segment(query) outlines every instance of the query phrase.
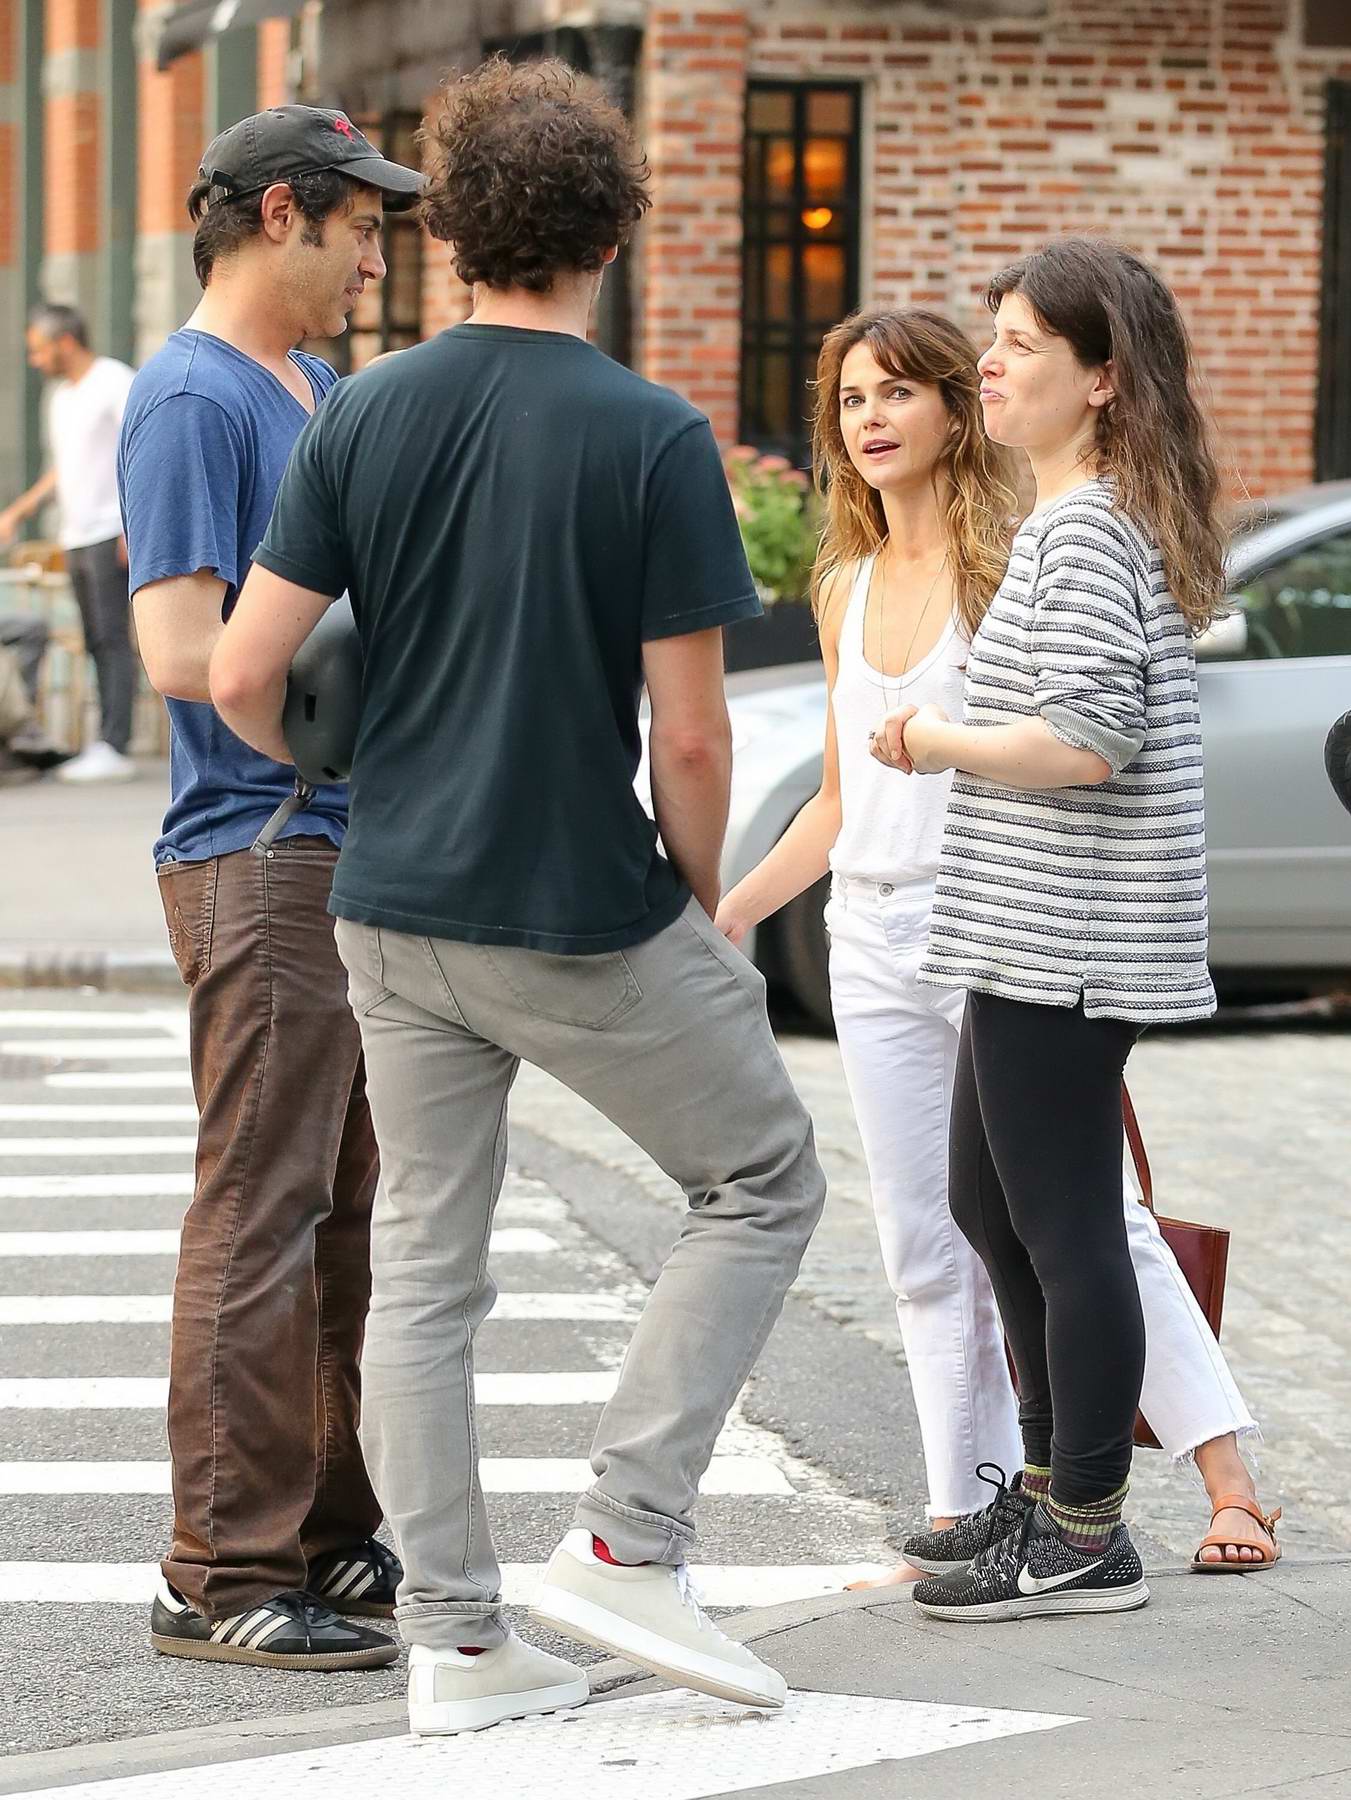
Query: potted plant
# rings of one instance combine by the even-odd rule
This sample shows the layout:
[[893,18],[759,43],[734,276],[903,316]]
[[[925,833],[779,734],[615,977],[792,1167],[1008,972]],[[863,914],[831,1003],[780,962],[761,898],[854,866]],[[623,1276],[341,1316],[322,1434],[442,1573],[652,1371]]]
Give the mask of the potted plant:
[[780,455],[763,454],[750,445],[737,445],[726,454],[725,466],[749,566],[766,611],[763,618],[734,624],[725,632],[725,659],[728,672],[814,659],[818,653],[815,626],[809,603],[809,582],[820,533],[819,508],[808,477]]

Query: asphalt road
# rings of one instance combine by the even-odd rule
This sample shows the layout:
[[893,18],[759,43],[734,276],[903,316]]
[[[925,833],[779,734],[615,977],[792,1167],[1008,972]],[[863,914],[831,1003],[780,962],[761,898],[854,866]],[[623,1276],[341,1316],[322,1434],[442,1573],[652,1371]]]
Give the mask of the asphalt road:
[[[31,1464],[150,1464],[120,1481],[154,1490],[167,1455],[158,1403],[107,1406],[93,1382],[164,1377],[173,1245],[106,1234],[175,1231],[190,1186],[192,1117],[179,1001],[69,993],[0,995],[0,1621],[0,1664],[10,1701],[0,1726],[0,1754],[399,1698],[403,1669],[349,1676],[286,1676],[155,1658],[144,1644],[150,1569],[168,1541],[168,1500],[162,1491],[84,1492],[66,1469],[32,1475]],[[1350,1033],[1250,1026],[1147,1038],[1132,1061],[1132,1079],[1168,1210],[1234,1228],[1224,1343],[1267,1435],[1263,1493],[1286,1507],[1283,1538],[1294,1559],[1346,1555],[1351,1539],[1351,1320],[1344,1303],[1351,1236]],[[728,1482],[701,1502],[703,1588],[721,1609],[834,1590],[856,1566],[884,1561],[924,1500],[916,1429],[870,1216],[866,1178],[832,1041],[784,1029],[783,1052],[815,1119],[832,1195],[800,1280],[720,1447]],[[478,1365],[484,1374],[602,1375],[617,1368],[635,1305],[679,1226],[679,1197],[657,1169],[577,1098],[527,1069],[513,1096],[512,1172],[497,1223],[507,1237],[493,1259],[506,1313],[485,1326]],[[566,1525],[598,1404],[482,1406],[483,1453],[502,1465],[490,1501],[501,1558],[521,1592]],[[1205,1523],[1204,1501],[1186,1474],[1138,1457],[1130,1507],[1148,1564],[1179,1568]],[[527,1296],[604,1296],[616,1318],[519,1316],[568,1309]],[[83,1141],[138,1139],[127,1154]],[[22,1386],[37,1381],[85,1384],[56,1391]]]
[[[121,1235],[175,1232],[190,1182],[192,1125],[181,1004],[40,993],[5,997],[0,1016],[0,1611],[4,1626],[0,1665],[9,1702],[0,1726],[0,1755],[400,1695],[404,1670],[325,1676],[284,1675],[155,1657],[145,1643],[152,1566],[168,1543],[167,1449],[157,1388],[133,1397],[106,1382],[157,1382],[167,1375],[173,1242]],[[880,1479],[839,1481],[828,1441],[761,1428],[736,1414],[720,1442],[714,1487],[702,1501],[699,1555],[707,1598],[721,1610],[837,1589],[856,1569],[887,1561]],[[502,1244],[492,1257],[502,1313],[585,1311],[584,1297],[601,1295],[618,1318],[504,1316],[489,1321],[480,1338],[478,1375],[589,1376],[617,1370],[648,1267],[635,1229],[664,1211],[640,1201],[627,1221],[623,1257],[585,1227],[557,1190],[598,1199],[608,1177],[590,1164],[522,1135],[549,1181],[511,1173],[497,1219]],[[567,1526],[600,1406],[596,1402],[481,1406],[482,1455],[507,1460],[490,1500],[500,1559],[526,1584]],[[791,1364],[810,1356],[788,1330],[781,1348]],[[884,1371],[888,1359],[861,1341],[858,1348]],[[834,1341],[841,1335],[822,1320],[811,1329]],[[828,1358],[806,1363],[831,1380]]]

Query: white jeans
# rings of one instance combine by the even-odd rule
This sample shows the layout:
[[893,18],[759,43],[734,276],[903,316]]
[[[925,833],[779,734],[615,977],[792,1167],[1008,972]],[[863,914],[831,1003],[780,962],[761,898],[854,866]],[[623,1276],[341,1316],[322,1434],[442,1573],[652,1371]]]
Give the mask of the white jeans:
[[[930,1518],[960,1515],[987,1503],[989,1491],[975,1476],[976,1463],[989,1460],[1011,1473],[1024,1462],[1017,1415],[994,1298],[983,1264],[951,1219],[947,1203],[947,1139],[956,1055],[965,995],[918,983],[933,901],[933,882],[882,885],[836,877],[826,917],[831,937],[830,980],[839,1047],[867,1164],[884,1266],[893,1293],[918,1416],[928,1477]],[[1165,1450],[1178,1459],[1214,1437],[1256,1430],[1208,1324],[1127,1169],[1122,1186],[1128,1237],[1146,1324],[1146,1362],[1141,1407]]]

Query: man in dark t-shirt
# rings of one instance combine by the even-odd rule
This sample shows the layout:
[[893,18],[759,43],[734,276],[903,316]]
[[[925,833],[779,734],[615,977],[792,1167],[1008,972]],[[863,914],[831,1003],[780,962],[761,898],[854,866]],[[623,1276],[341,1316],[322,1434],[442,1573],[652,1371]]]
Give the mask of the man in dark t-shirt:
[[172,947],[189,994],[190,1052],[200,1117],[194,1198],[183,1223],[174,1305],[168,1417],[175,1503],[173,1540],[152,1610],[151,1643],[163,1653],[299,1669],[380,1667],[397,1654],[391,1638],[344,1614],[391,1614],[400,1567],[374,1533],[381,1519],[357,1437],[360,1349],[369,1294],[369,1225],[378,1167],[360,1053],[326,903],[346,820],[346,791],[325,786],[278,828],[263,856],[249,848],[293,788],[293,771],[241,742],[209,703],[207,665],[263,533],[292,444],[337,378],[330,366],[293,348],[304,337],[337,335],[364,284],[385,274],[378,241],[384,209],[411,205],[422,187],[418,174],[385,161],[341,113],[284,106],[239,122],[208,146],[189,203],[202,302],[135,378],[123,421],[117,469],[139,646],[152,682],[167,698],[171,723],[171,801],[154,857]]
[[[212,661],[211,692],[231,727],[266,754],[285,756],[279,717],[287,664],[334,595],[349,591],[364,657],[363,706],[351,780],[351,821],[330,900],[362,1035],[384,1179],[373,1231],[374,1292],[364,1360],[363,1445],[407,1570],[396,1615],[411,1652],[410,1717],[415,1731],[450,1732],[584,1700],[585,1674],[509,1632],[477,1473],[471,1367],[473,1337],[495,1296],[484,1253],[505,1162],[507,1095],[521,1057],[552,1071],[629,1132],[687,1191],[683,1234],[651,1296],[596,1434],[593,1485],[545,1576],[536,1613],[545,1622],[705,1691],[758,1706],[783,1704],[783,1678],[710,1624],[694,1601],[685,1566],[697,1489],[723,1421],[779,1310],[825,1196],[809,1120],[787,1078],[766,1018],[762,977],[713,926],[731,771],[719,628],[759,612],[711,428],[687,403],[612,362],[585,340],[602,273],[646,206],[645,169],[619,113],[560,63],[515,68],[498,59],[449,87],[435,128],[427,219],[475,294],[471,320],[342,384],[299,437],[250,580]],[[642,684],[650,694],[653,827],[634,794]]]

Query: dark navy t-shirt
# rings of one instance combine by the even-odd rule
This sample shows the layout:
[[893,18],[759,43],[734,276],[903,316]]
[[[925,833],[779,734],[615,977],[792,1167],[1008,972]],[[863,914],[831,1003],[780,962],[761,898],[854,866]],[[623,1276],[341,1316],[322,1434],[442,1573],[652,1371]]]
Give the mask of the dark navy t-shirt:
[[[222,616],[228,617],[265,530],[290,451],[310,415],[273,374],[242,351],[207,333],[181,329],[140,370],[131,389],[119,443],[118,478],[128,549],[131,594],[153,582],[209,569],[227,584]],[[200,860],[245,849],[294,784],[294,770],[259,754],[232,733],[208,703],[168,699],[171,728],[171,801],[155,851],[155,863]],[[288,822],[281,835],[323,836],[341,845],[347,818],[346,785],[320,787],[312,803]],[[320,402],[338,377],[328,363],[293,352]]]
[[656,934],[678,915],[689,895],[634,792],[645,643],[711,629],[761,613],[710,423],[682,398],[643,379],[579,338],[543,331],[464,323],[341,382],[298,439],[257,564],[317,594],[350,593],[363,651],[363,703],[351,780],[351,825],[335,875],[329,909],[345,919],[453,939],[571,955],[614,951]]

